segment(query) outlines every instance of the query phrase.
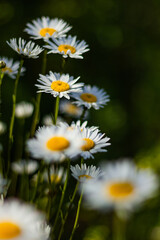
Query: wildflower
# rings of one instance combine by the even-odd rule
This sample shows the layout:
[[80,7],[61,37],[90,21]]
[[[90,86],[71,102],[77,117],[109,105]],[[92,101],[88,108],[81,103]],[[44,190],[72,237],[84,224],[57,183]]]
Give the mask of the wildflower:
[[109,207],[113,207],[117,210],[131,210],[137,205],[141,203],[152,196],[157,188],[158,187],[158,183],[156,175],[150,170],[144,169],[137,170],[133,163],[125,160],[125,161],[104,165],[103,168],[104,173],[103,178],[96,181],[94,183],[90,181],[84,187],[84,192],[86,199],[89,204],[91,208],[100,209],[104,209]]
[[72,131],[72,134],[66,127],[62,126],[64,127],[49,126],[51,127],[43,127],[38,129],[36,133],[36,138],[28,140],[27,145],[29,150],[31,154],[34,158],[43,159],[48,163],[53,162],[59,162],[62,157],[63,156],[68,157],[72,157],[79,154],[81,145],[82,145],[82,141],[79,135],[76,130]]
[[[60,112],[65,114],[70,117],[79,118],[81,117],[83,110],[83,108],[81,107],[79,107],[67,100],[64,100],[60,102]],[[88,114],[85,114],[85,118],[86,116]]]
[[6,123],[5,123],[1,121],[0,122],[0,135],[4,134],[6,131],[7,127]]
[[54,73],[50,71],[49,74],[50,75],[44,75],[40,74],[40,79],[38,79],[38,82],[42,84],[36,84],[36,85],[40,90],[37,92],[43,92],[52,94],[55,97],[59,96],[60,98],[64,97],[68,99],[70,99],[70,94],[74,92],[80,92],[82,91],[81,87],[85,84],[81,83],[75,83],[78,81],[79,77],[75,79],[71,76],[68,75],[70,74],[64,74],[60,75],[59,73]]
[[[65,181],[66,176],[66,172],[63,167],[62,167],[55,169],[55,167],[53,166],[51,166],[50,171],[50,176],[51,182],[58,184]],[[48,181],[48,174],[46,171],[44,174],[44,179]]]
[[72,174],[72,176],[76,179],[81,182],[85,182],[86,180],[95,179],[96,179],[102,176],[102,172],[101,172],[100,168],[95,168],[97,167],[92,165],[87,167],[86,164],[82,164],[80,167],[78,164],[74,167],[72,166],[70,167]]
[[46,228],[42,227],[39,227],[45,224],[45,220],[44,216],[33,207],[29,205],[25,204],[23,204],[15,200],[6,201],[3,205],[0,205],[0,239],[4,239],[25,240],[29,239],[32,240],[47,240],[47,239],[49,235],[49,231],[47,235],[46,233]]
[[44,50],[37,45],[35,45],[35,43],[31,41],[28,42],[28,43],[24,40],[20,38],[18,40],[15,38],[12,39],[11,38],[9,43],[7,40],[7,44],[15,51],[20,55],[23,57],[28,58],[34,58],[34,59],[39,57],[38,55]]
[[32,24],[28,23],[27,22],[27,26],[24,31],[31,35],[31,38],[36,39],[47,39],[52,37],[57,38],[66,36],[66,34],[72,27],[67,24],[66,22],[61,19],[56,18],[52,19],[51,19],[48,17],[43,17],[32,21]]
[[[18,70],[20,62],[18,61],[13,62],[13,59],[9,59],[5,57],[0,57],[1,60],[5,62],[5,64],[6,64],[4,68],[1,69],[2,73],[9,76],[10,78],[15,79],[18,72]],[[25,69],[23,66],[21,69],[21,74],[22,76],[25,71]]]
[[111,139],[107,137],[104,137],[105,134],[100,133],[98,128],[96,127],[86,127],[88,128],[83,128],[83,131],[80,132],[82,138],[84,143],[81,148],[81,152],[80,154],[84,159],[93,158],[94,158],[93,155],[94,154],[98,152],[104,152],[108,151],[105,149],[101,149],[111,144],[107,142]]
[[90,85],[85,85],[83,89],[83,92],[79,93],[72,94],[72,97],[77,100],[76,101],[72,102],[78,106],[84,106],[89,109],[92,107],[97,110],[100,108],[103,108],[106,103],[109,102],[109,97],[103,89],[100,89],[95,86],[91,87]]
[[15,116],[18,118],[27,118],[31,116],[33,112],[34,109],[33,104],[25,102],[26,101],[22,101],[22,102],[16,104],[15,112]]
[[13,162],[12,165],[12,170],[17,173],[20,174],[25,174],[23,173],[29,174],[33,174],[38,168],[38,163],[35,161],[30,160],[24,161],[26,160],[22,160],[18,162]]
[[48,52],[48,54],[52,53],[56,53],[63,54],[61,55],[65,58],[69,57],[72,58],[83,59],[83,58],[82,54],[88,51],[90,51],[89,50],[88,46],[84,40],[83,41],[79,41],[75,39],[77,38],[76,36],[72,37],[70,34],[67,38],[62,37],[64,38],[56,39],[48,40],[47,43],[48,45],[43,46],[51,51]]
[[[46,126],[52,126],[53,124],[53,120],[54,120],[52,116],[50,115],[45,115],[42,120],[43,124]],[[64,119],[63,118],[58,116],[57,119],[56,125],[58,126],[61,122],[64,122]]]

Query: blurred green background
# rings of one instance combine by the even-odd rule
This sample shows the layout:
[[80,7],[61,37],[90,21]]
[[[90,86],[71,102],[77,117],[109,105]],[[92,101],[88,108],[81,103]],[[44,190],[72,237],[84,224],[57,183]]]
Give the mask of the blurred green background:
[[[106,133],[112,145],[108,149],[108,153],[97,155],[95,161],[103,159],[116,159],[122,157],[133,157],[143,165],[150,165],[160,171],[160,150],[159,146],[160,140],[160,44],[160,1],[138,0],[131,1],[123,0],[119,1],[115,0],[83,0],[79,1],[69,0],[35,0],[33,1],[27,0],[3,1],[0,2],[0,24],[1,34],[0,55],[18,59],[16,53],[6,44],[6,40],[15,37],[21,37],[28,40],[29,36],[23,31],[27,22],[42,16],[45,16],[62,18],[74,27],[69,33],[77,36],[79,40],[83,39],[90,45],[90,52],[84,54],[84,60],[69,59],[65,67],[65,72],[70,74],[76,77],[81,75],[81,81],[104,88],[110,96],[111,100],[105,108],[98,111],[91,110],[90,125],[98,125],[102,131]],[[37,60],[26,60],[25,65],[27,71],[24,77],[21,79],[18,90],[18,101],[25,100],[30,101],[34,98],[36,89],[34,85],[39,75],[42,56]],[[3,120],[9,123],[11,112],[11,95],[13,87],[13,80],[5,77],[2,88],[2,97],[3,101],[2,105],[4,113]],[[48,63],[47,70],[60,71],[61,55],[48,55]],[[53,98],[47,94],[47,96],[43,95],[41,115],[51,112],[53,102]],[[97,217],[91,213],[83,225],[84,229],[79,229],[80,239],[82,239],[81,230],[83,234],[88,228],[86,221],[96,221]],[[148,231],[150,231],[151,226],[159,217],[154,209],[157,205],[153,203],[153,217],[148,219]],[[146,239],[148,233],[142,228],[137,237],[131,235],[129,239]],[[142,219],[135,223],[139,226],[150,214],[150,208],[146,213],[142,214]],[[97,231],[106,231],[106,237],[108,233],[107,227],[103,229],[102,221]],[[98,240],[103,238],[86,237],[85,240]],[[86,217],[84,211],[82,214],[82,222]],[[36,42],[40,45],[44,44],[40,41]]]

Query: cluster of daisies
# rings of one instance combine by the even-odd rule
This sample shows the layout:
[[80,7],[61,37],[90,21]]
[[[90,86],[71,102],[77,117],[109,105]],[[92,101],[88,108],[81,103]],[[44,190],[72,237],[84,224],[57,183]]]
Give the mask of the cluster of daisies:
[[[55,103],[55,111],[45,116],[41,120],[42,125],[37,124],[39,119],[40,97],[38,99],[35,105],[23,101],[16,104],[16,90],[14,91],[12,115],[9,130],[8,162],[3,168],[4,160],[2,155],[3,149],[3,144],[0,145],[1,175],[0,176],[0,239],[19,239],[23,240],[30,239],[48,239],[52,234],[60,240],[63,233],[65,224],[77,190],[79,189],[80,197],[76,214],[75,221],[69,240],[72,240],[74,234],[77,227],[77,221],[79,214],[79,208],[83,195],[85,204],[88,208],[103,210],[114,209],[116,213],[133,210],[138,205],[154,195],[158,187],[158,182],[157,177],[151,170],[145,169],[137,169],[133,162],[128,159],[119,160],[115,163],[103,163],[98,167],[87,164],[94,158],[96,153],[105,152],[110,144],[109,139],[97,126],[88,126],[87,120],[91,108],[97,110],[104,107],[109,102],[109,96],[104,89],[100,89],[96,86],[85,85],[83,82],[79,82],[80,77],[75,77],[68,74],[54,72],[50,71],[46,74],[44,65],[35,85],[37,89],[37,97],[44,93],[48,93],[52,95]],[[83,54],[89,50],[88,46],[85,41],[79,41],[76,36],[66,35],[72,27],[61,19],[51,19],[48,17],[43,17],[32,21],[32,23],[28,23],[24,31],[29,34],[32,39],[36,40],[38,39],[43,41],[42,46],[37,46],[35,42],[14,38],[6,42],[20,57],[20,61],[15,61],[6,57],[0,57],[0,84],[5,74],[15,80],[15,87],[18,86],[19,77],[23,76],[26,70],[22,65],[26,58],[38,58],[41,52],[49,54],[61,54],[63,64],[67,57],[78,59],[83,59]],[[32,127],[32,134],[26,133],[24,150],[18,149],[18,159],[11,160],[11,152],[14,146],[11,140],[14,140],[13,130],[15,117],[22,123],[27,118],[32,117],[33,125],[35,124],[36,132]],[[63,209],[63,205],[70,174],[74,177],[77,182],[72,198],[68,200],[68,210]],[[17,197],[31,203],[26,204],[16,200],[8,200],[11,191],[7,190],[13,188],[13,181],[10,175],[11,171],[20,177],[20,183],[14,182],[16,189],[20,185],[21,192],[11,196]],[[0,135],[4,134],[7,128],[6,124],[0,121]],[[56,193],[60,195],[60,199],[58,207],[55,198]],[[50,230],[50,224],[52,220],[53,229]],[[59,232],[57,234],[56,226],[60,223],[58,228]],[[60,217],[64,216],[63,221],[60,221]],[[38,202],[43,199],[43,204]],[[37,207],[43,211],[38,211]],[[62,192],[59,190],[61,185]],[[61,117],[57,115],[60,113]]]

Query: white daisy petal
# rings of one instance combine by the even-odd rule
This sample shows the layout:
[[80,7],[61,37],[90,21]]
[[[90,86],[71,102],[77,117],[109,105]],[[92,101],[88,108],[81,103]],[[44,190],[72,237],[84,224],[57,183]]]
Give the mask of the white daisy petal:
[[20,55],[26,58],[34,58],[34,59],[39,57],[38,55],[44,50],[37,45],[35,47],[35,43],[30,41],[27,44],[26,41],[20,38],[18,40],[15,38],[12,39],[11,38],[9,43],[7,40],[7,44],[15,51]]
[[105,91],[102,89],[100,89],[95,86],[91,87],[90,85],[85,85],[83,89],[83,92],[79,93],[76,93],[72,94],[72,96],[76,101],[73,102],[73,104],[76,104],[78,106],[84,106],[89,109],[92,107],[97,110],[100,108],[103,108],[106,103],[110,101],[109,99],[109,95],[107,95]]
[[33,104],[26,102],[23,101],[16,104],[15,112],[15,116],[18,118],[27,118],[31,116],[33,112],[34,108]]
[[24,31],[31,35],[31,38],[36,39],[48,39],[52,37],[57,38],[61,37],[65,37],[67,32],[72,28],[72,27],[67,24],[66,22],[61,19],[56,18],[52,19],[51,19],[48,17],[42,17],[32,21],[32,24],[28,23],[27,22],[27,26]]
[[51,40],[47,41],[47,43],[48,45],[43,46],[51,51],[47,52],[49,53],[56,53],[63,54],[61,55],[65,58],[69,57],[73,58],[82,59],[82,54],[88,51],[90,51],[89,50],[88,46],[85,41],[82,41],[80,42],[76,40],[77,36],[73,37],[70,35],[67,38],[63,37],[59,39],[52,38],[52,42]]

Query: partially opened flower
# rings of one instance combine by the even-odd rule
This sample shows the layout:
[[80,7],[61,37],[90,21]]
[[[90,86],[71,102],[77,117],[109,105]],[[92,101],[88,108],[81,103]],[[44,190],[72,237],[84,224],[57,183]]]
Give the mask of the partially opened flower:
[[[61,183],[65,181],[66,176],[66,172],[64,168],[62,167],[56,168],[53,166],[51,166],[50,171],[50,178],[52,183],[60,184]],[[48,180],[48,173],[46,172],[44,172],[44,178],[47,182]]]
[[103,165],[103,169],[104,173],[103,178],[93,182],[87,182],[84,187],[84,193],[89,207],[97,209],[106,209],[109,207],[113,207],[117,210],[131,210],[138,205],[147,199],[153,196],[153,195],[157,189],[158,185],[158,181],[156,176],[151,170],[143,169],[136,169],[135,165],[130,162],[125,160],[125,161]]
[[27,23],[27,26],[24,31],[31,35],[31,38],[36,39],[47,39],[51,37],[57,38],[62,37],[64,37],[66,34],[72,27],[67,24],[66,22],[61,19],[56,18],[52,19],[51,19],[48,17],[43,17],[32,21],[32,23]]
[[[2,73],[9,76],[10,78],[15,79],[18,72],[18,70],[20,62],[19,61],[15,61],[14,63],[13,59],[10,59],[6,57],[0,57],[0,60],[5,62],[6,66],[5,67],[1,69]],[[25,71],[25,69],[23,66],[21,69],[21,74],[22,76]]]
[[15,51],[20,55],[23,57],[28,58],[34,58],[34,59],[39,57],[38,55],[44,50],[37,45],[35,45],[35,43],[31,41],[27,42],[24,40],[20,38],[18,40],[15,38],[12,39],[11,38],[9,43],[7,40],[7,44]]
[[45,220],[44,215],[36,210],[35,208],[29,205],[20,203],[19,201],[14,200],[10,201],[3,202],[5,203],[1,205],[0,206],[0,239],[17,240],[47,240],[49,236],[49,230],[47,235],[46,228],[41,226],[45,224]]
[[77,38],[76,36],[72,37],[70,34],[69,36],[65,38],[65,37],[58,39],[54,39],[53,37],[52,41],[50,40],[47,41],[47,43],[48,45],[43,46],[51,51],[47,52],[49,53],[56,53],[63,54],[61,55],[65,58],[69,57],[72,58],[83,59],[83,58],[82,54],[88,51],[90,51],[89,50],[88,46],[84,40],[83,41],[79,41],[75,39]]
[[38,79],[38,82],[41,84],[36,84],[36,85],[39,89],[38,93],[39,92],[43,92],[52,94],[55,97],[59,96],[60,98],[64,97],[68,99],[70,99],[70,94],[76,92],[81,92],[82,90],[83,83],[75,83],[78,81],[79,77],[75,79],[71,76],[68,75],[70,74],[66,74],[54,73],[50,71],[49,74],[50,75],[44,75],[40,74],[40,79]]
[[93,179],[97,179],[101,177],[103,174],[101,170],[99,169],[101,168],[95,168],[97,167],[92,165],[87,167],[86,164],[82,164],[80,167],[78,164],[74,167],[72,166],[70,167],[72,174],[72,176],[80,182],[85,182],[87,180]]
[[7,127],[6,123],[5,123],[1,121],[0,122],[0,135],[4,134],[6,131]]
[[34,108],[33,104],[23,101],[16,104],[15,112],[15,116],[18,118],[27,118],[31,116],[33,112]]
[[103,108],[109,101],[109,97],[103,89],[100,89],[95,86],[91,87],[90,85],[85,85],[83,89],[83,92],[79,93],[72,94],[72,96],[76,101],[72,102],[78,106],[84,106],[89,109],[92,107],[97,110],[100,108]]
[[20,174],[33,174],[38,168],[38,163],[35,161],[29,160],[25,161],[27,160],[22,160],[18,162],[13,162],[12,165],[12,170],[17,173]]
[[[78,106],[67,100],[64,100],[60,102],[60,112],[65,114],[70,117],[79,118],[80,118],[83,112],[83,108],[82,107],[78,107]],[[85,117],[87,117],[87,113],[86,111]]]
[[96,128],[98,127],[87,127],[82,129],[84,130],[80,131],[81,137],[82,138],[84,143],[81,148],[81,152],[80,154],[84,159],[93,158],[95,157],[92,155],[98,152],[106,152],[107,150],[105,149],[103,149],[111,144],[107,142],[111,139],[107,137],[104,137],[105,134],[100,133],[99,129]]
[[48,127],[43,127],[38,129],[36,133],[35,138],[28,140],[27,144],[28,148],[28,149],[33,157],[39,159],[44,159],[47,163],[54,162],[60,162],[63,156],[72,158],[73,157],[79,154],[80,150],[80,147],[83,145],[82,140],[76,130],[72,131],[72,134],[65,126],[61,127],[52,126]]

